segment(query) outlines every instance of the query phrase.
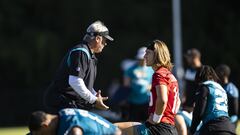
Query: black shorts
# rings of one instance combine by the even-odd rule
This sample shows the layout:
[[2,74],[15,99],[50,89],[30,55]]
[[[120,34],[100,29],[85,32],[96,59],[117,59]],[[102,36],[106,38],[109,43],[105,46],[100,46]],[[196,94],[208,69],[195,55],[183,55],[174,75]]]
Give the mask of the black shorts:
[[236,135],[235,131],[235,127],[230,121],[228,117],[220,117],[214,120],[212,120],[203,125],[201,129],[200,130],[200,135]]
[[176,127],[170,124],[164,123],[160,123],[156,125],[153,125],[147,122],[144,124],[147,129],[147,135],[178,135],[176,128]]

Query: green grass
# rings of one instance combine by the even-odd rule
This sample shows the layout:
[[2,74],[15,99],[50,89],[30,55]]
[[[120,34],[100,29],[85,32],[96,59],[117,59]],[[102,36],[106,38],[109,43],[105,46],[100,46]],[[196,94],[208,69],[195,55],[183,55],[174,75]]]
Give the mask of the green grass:
[[240,120],[238,120],[236,131],[237,135],[240,135]]
[[10,127],[6,128],[0,128],[0,135],[24,135],[29,132],[28,131],[27,127]]

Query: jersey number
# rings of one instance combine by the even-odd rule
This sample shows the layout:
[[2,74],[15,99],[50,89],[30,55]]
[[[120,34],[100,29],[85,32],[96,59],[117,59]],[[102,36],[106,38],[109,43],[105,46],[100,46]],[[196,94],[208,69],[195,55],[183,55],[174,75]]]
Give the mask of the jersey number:
[[175,87],[173,91],[174,93],[174,101],[172,109],[172,113],[176,114],[179,109],[179,105],[180,106],[178,102],[179,102],[179,98],[178,100],[179,96],[179,93],[177,91],[177,87]]
[[215,100],[216,104],[216,109],[219,110],[226,112],[228,112],[227,99],[227,97],[226,93],[225,93],[218,89],[216,89],[215,93],[217,97],[216,98]]
[[[172,109],[172,113],[176,114],[179,109],[180,105],[178,103],[179,93],[177,91],[177,87],[175,87],[173,91],[174,93],[174,100]],[[150,99],[149,106],[152,106],[153,104],[153,100],[152,93],[150,93]]]

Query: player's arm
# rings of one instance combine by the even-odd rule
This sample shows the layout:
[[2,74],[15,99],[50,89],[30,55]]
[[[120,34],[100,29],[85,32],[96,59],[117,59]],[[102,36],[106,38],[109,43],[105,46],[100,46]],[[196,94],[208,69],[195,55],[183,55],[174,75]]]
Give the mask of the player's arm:
[[130,77],[126,76],[124,76],[123,79],[123,86],[128,87],[130,87],[131,80]]
[[[131,72],[128,68],[128,70],[124,71],[123,82],[123,86],[126,87],[130,87],[131,85],[131,80],[130,76]],[[130,69],[131,69],[131,68],[130,67]]]
[[196,129],[200,122],[202,117],[203,117],[207,104],[207,99],[209,92],[208,88],[205,86],[201,86],[201,87],[196,94],[197,99],[196,100],[196,105],[193,112],[193,117],[190,131],[191,131],[192,134],[195,133]]
[[78,127],[73,127],[70,131],[68,135],[83,135],[82,129]]
[[175,125],[179,135],[187,135],[187,128],[186,124],[182,115],[178,114],[175,116]]
[[160,84],[162,85],[157,85],[156,88],[157,98],[156,100],[155,111],[153,115],[153,119],[152,119],[154,123],[159,123],[162,117],[163,113],[166,108],[168,100],[168,90],[166,85],[164,85]]
[[239,111],[238,104],[239,106],[239,99],[237,98],[233,98],[233,114],[237,115]]
[[232,123],[233,123],[237,122],[238,118],[239,106],[239,93],[237,88],[233,83],[231,91],[229,93],[230,95],[228,97],[228,106],[229,104],[228,108],[232,108],[232,113],[231,111],[232,116],[230,118]]
[[231,115],[232,114],[230,117],[231,122],[233,123],[237,122],[238,118],[238,107],[239,103],[238,105],[239,101],[238,103],[238,98],[228,96],[228,104],[229,106],[228,107],[232,109]]

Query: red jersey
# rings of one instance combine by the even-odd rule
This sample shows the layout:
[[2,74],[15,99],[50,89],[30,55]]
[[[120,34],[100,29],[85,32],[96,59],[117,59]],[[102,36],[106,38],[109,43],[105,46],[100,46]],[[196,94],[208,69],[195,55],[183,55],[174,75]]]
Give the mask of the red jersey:
[[166,68],[162,67],[160,67],[153,75],[152,81],[151,96],[150,102],[149,105],[149,114],[153,114],[155,111],[156,99],[157,101],[156,86],[159,85],[165,85],[167,86],[168,94],[168,99],[166,109],[164,110],[161,122],[166,123],[168,123],[172,125],[175,125],[174,118],[178,110],[177,109],[178,100],[179,92],[178,83],[176,79],[172,73]]

